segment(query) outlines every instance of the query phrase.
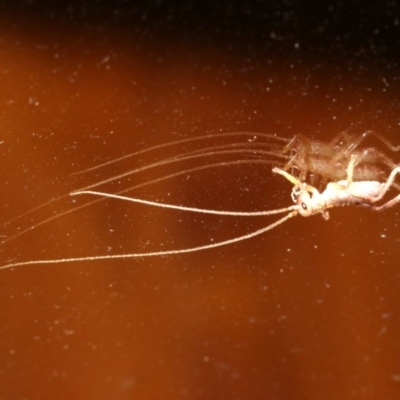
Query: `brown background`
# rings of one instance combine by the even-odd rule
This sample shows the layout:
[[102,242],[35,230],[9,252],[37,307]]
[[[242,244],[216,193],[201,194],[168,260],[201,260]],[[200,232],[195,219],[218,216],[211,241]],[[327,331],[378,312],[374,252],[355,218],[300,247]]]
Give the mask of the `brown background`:
[[[295,219],[258,238],[227,247],[193,254],[157,258],[26,266],[0,271],[0,399],[397,399],[400,395],[400,295],[398,207],[380,214],[355,208],[333,210],[328,223],[319,217]],[[300,132],[314,139],[328,140],[345,129],[357,133],[373,128],[399,145],[399,8],[389,0],[371,8],[367,2],[318,4],[290,2],[254,2],[253,6],[230,2],[186,2],[179,7],[172,2],[114,2],[108,6],[85,2],[62,4],[30,1],[2,8],[0,19],[0,116],[2,160],[2,235],[6,238],[72,206],[68,196],[21,218],[5,223],[41,204],[83,186],[184,151],[228,142],[215,139],[157,150],[81,175],[70,174],[146,147],[210,133],[245,131],[272,133],[288,138]],[[227,239],[267,225],[276,218],[223,218],[156,209],[108,200],[45,224],[1,245],[2,262],[176,249]],[[130,193],[142,198],[192,206],[233,210],[265,210],[291,205],[290,184],[270,174],[271,165],[248,165],[204,171],[151,185]],[[103,188],[111,192],[198,164],[197,160],[146,171]]]

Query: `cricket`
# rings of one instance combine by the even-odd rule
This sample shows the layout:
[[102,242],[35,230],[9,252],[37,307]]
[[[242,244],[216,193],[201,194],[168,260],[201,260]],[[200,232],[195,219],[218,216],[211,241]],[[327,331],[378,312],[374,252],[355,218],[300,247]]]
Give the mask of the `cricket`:
[[[358,135],[342,132],[328,142],[311,139],[301,133],[289,139],[270,134],[242,132],[215,134],[179,140],[135,152],[76,173],[76,175],[100,169],[108,165],[159,149],[217,138],[228,139],[229,143],[210,146],[203,146],[198,149],[183,152],[101,180],[49,201],[7,222],[12,223],[20,218],[61,199],[69,197],[85,197],[89,199],[86,203],[68,209],[41,221],[26,229],[21,230],[3,239],[5,243],[55,219],[104,200],[109,199],[189,212],[234,217],[260,217],[285,214],[280,218],[260,229],[241,236],[214,243],[210,243],[194,247],[151,252],[111,254],[97,254],[80,257],[73,257],[19,261],[13,261],[0,266],[2,269],[41,264],[57,264],[88,261],[139,258],[173,255],[196,252],[229,245],[258,236],[278,227],[296,216],[308,217],[320,214],[325,220],[329,219],[329,210],[340,206],[364,206],[373,211],[384,211],[400,202],[400,194],[387,198],[392,189],[400,191],[395,177],[400,173],[400,168],[386,152],[377,147],[365,146],[366,139],[372,139],[392,153],[399,152],[400,146],[395,146],[381,135],[371,130]],[[186,174],[212,168],[244,164],[272,164],[272,172],[284,178],[292,185],[291,194],[292,205],[271,210],[248,212],[208,209],[150,201],[126,194],[132,190]],[[102,190],[100,187],[111,182],[116,182],[143,171],[189,160],[202,160],[206,160],[205,164],[180,170],[112,193]],[[218,162],[208,162],[209,158],[217,158]],[[225,155],[231,158],[220,161]]]

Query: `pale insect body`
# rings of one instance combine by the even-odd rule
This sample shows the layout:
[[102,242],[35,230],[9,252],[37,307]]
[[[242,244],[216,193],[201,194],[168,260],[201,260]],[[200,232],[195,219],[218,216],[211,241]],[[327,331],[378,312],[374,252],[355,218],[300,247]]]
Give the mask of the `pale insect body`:
[[283,175],[287,179],[295,185],[292,191],[292,200],[297,203],[299,216],[308,217],[320,213],[325,219],[329,218],[328,210],[333,207],[353,205],[371,207],[373,210],[378,211],[391,207],[400,201],[400,195],[380,206],[376,206],[375,203],[381,200],[393,185],[396,176],[400,171],[400,167],[394,168],[386,182],[372,181],[353,181],[354,168],[357,160],[357,155],[352,155],[347,170],[347,179],[336,182],[329,182],[322,194],[315,188],[301,181],[284,171],[277,168],[273,168],[273,172]]
[[328,209],[339,206],[356,205],[368,206],[377,211],[391,207],[400,201],[400,194],[380,206],[374,204],[381,200],[392,187],[396,176],[400,171],[400,167],[394,168],[385,182],[373,181],[353,181],[354,173],[358,155],[351,155],[347,170],[347,179],[328,183],[325,190],[321,193],[314,187],[300,180],[282,169],[273,168],[273,172],[283,176],[295,185],[292,190],[292,199],[296,204],[285,208],[268,211],[248,213],[208,210],[164,204],[118,195],[88,190],[79,190],[71,193],[70,196],[89,195],[108,197],[155,206],[193,212],[237,216],[255,216],[287,213],[284,217],[265,227],[246,235],[216,243],[191,248],[144,253],[137,253],[94,256],[31,261],[12,263],[0,267],[0,270],[24,265],[47,264],[53,264],[73,262],[103,260],[121,259],[171,255],[195,252],[223,246],[255,237],[275,228],[290,219],[298,215],[306,217],[320,213],[325,219],[329,218]]

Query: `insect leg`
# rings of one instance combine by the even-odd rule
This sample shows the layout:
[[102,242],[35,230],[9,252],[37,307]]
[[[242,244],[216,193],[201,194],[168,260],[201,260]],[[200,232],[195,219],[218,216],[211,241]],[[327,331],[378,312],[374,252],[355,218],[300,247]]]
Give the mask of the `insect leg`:
[[[397,167],[393,169],[387,181],[386,182],[383,186],[381,192],[374,200],[374,202],[379,201],[394,184],[394,180],[395,180],[397,174],[400,173],[400,166],[397,166]],[[378,211],[380,211],[391,207],[400,202],[400,194],[397,196],[380,206],[375,206],[374,205],[373,210]]]

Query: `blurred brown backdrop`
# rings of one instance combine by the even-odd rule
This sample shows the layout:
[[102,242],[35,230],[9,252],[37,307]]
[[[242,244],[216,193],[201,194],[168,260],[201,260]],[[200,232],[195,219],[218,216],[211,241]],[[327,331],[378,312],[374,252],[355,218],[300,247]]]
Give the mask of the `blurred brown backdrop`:
[[[65,197],[14,221],[18,216],[69,191],[175,154],[221,143],[220,138],[160,149],[81,175],[72,174],[111,159],[155,145],[211,133],[243,131],[270,133],[289,138],[298,133],[326,141],[347,128],[359,133],[372,128],[399,144],[399,6],[389,1],[370,7],[367,2],[318,4],[291,1],[257,2],[245,5],[234,2],[186,2],[180,6],[167,1],[68,3],[21,1],[0,10],[0,114],[2,161],[2,234],[5,239],[71,207],[75,199]],[[198,253],[158,258],[27,266],[0,271],[0,355],[0,399],[21,399],[398,399],[400,395],[400,297],[398,207],[378,215],[362,208],[332,210],[330,220],[297,218],[258,238],[227,247]],[[270,223],[275,219],[217,218],[107,201],[54,220],[1,245],[1,262],[174,249],[205,244],[243,234]],[[270,174],[271,166],[243,166],[201,171],[132,191],[141,198],[199,207],[235,210],[263,210],[291,205],[290,184]],[[184,162],[122,179],[107,188],[112,192],[197,164]]]

